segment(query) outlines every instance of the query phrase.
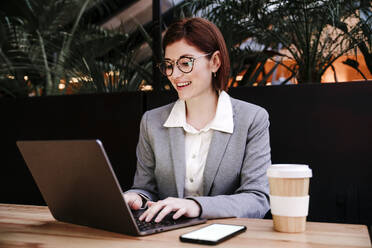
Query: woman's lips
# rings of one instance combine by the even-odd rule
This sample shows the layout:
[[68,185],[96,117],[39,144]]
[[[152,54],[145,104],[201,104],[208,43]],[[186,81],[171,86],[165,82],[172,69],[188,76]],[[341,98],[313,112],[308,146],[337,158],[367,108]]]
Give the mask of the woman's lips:
[[189,86],[191,83],[191,81],[186,81],[188,82],[182,82],[176,83],[177,88],[183,88]]

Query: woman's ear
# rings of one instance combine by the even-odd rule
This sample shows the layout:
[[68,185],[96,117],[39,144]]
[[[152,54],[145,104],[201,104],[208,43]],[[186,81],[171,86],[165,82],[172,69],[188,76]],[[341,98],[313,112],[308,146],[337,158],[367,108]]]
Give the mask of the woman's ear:
[[221,56],[220,51],[215,51],[212,55],[210,62],[211,70],[213,73],[217,72],[221,65]]

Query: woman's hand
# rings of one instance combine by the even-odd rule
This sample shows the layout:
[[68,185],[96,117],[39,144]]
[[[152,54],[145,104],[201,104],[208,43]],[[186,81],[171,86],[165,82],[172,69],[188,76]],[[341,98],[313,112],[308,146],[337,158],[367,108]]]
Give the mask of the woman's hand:
[[147,201],[148,208],[139,218],[139,220],[148,222],[152,220],[156,215],[155,222],[159,222],[168,214],[173,211],[176,213],[173,215],[173,219],[177,219],[184,215],[184,216],[189,217],[198,217],[200,214],[200,206],[193,200],[169,197],[165,199],[155,202]]
[[124,194],[124,198],[126,202],[130,207],[131,209],[136,210],[140,209],[143,203],[142,200],[141,196],[134,192],[129,192]]

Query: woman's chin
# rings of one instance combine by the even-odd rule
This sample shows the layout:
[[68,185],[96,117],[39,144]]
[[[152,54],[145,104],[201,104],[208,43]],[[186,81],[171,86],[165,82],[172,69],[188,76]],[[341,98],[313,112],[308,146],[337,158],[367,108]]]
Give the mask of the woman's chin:
[[183,94],[178,93],[178,98],[181,100],[185,100],[185,102],[188,98]]
[[179,99],[184,100],[188,100],[190,98],[190,94],[187,93],[187,92],[180,90],[182,91],[177,90],[178,96]]

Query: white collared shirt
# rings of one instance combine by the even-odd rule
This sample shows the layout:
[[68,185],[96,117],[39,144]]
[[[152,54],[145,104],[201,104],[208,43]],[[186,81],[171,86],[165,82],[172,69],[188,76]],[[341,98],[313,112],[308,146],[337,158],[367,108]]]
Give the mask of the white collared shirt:
[[185,132],[185,152],[186,172],[184,193],[185,197],[190,196],[199,196],[203,195],[203,175],[207,157],[213,133],[213,130],[229,133],[233,133],[234,126],[233,119],[233,114],[231,102],[229,95],[225,91],[221,91],[217,105],[216,113],[214,119],[203,128],[198,130],[186,122],[186,114],[185,101],[179,99],[174,105],[168,118],[163,126],[166,127],[182,127]]

